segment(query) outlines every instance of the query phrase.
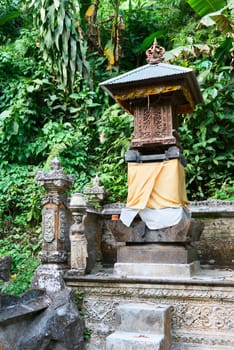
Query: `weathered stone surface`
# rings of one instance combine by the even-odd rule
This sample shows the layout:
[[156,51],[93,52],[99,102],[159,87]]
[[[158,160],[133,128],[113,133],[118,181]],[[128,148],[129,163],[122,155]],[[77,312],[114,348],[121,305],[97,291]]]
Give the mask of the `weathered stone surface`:
[[88,276],[76,280],[66,281],[70,285],[84,293],[84,300],[83,305],[85,316],[86,327],[91,330],[91,337],[88,343],[85,347],[86,350],[104,350],[106,337],[115,331],[115,318],[116,308],[123,303],[131,303],[136,302],[162,304],[171,306],[171,325],[172,341],[171,350],[234,350],[234,308],[233,304],[234,296],[234,277],[232,271],[222,270],[207,271],[203,271],[203,275],[192,278],[190,280],[173,282],[170,280],[163,282],[159,280],[150,281],[145,278],[128,279],[124,278],[114,279],[107,276]]
[[72,270],[77,270],[79,274],[84,274],[86,269],[87,263],[88,254],[87,249],[87,240],[84,233],[84,223],[86,216],[82,212],[78,212],[74,211],[72,213],[74,221],[73,225],[70,228],[70,233],[69,233],[71,244],[71,260],[70,264]]
[[115,263],[114,268],[114,274],[125,278],[130,277],[138,277],[159,278],[166,279],[170,278],[174,280],[181,280],[189,278],[196,274],[200,270],[200,265],[198,261],[196,261],[189,264],[173,264],[139,263]]
[[64,275],[68,268],[69,267],[65,265],[55,264],[43,264],[45,265],[40,265],[36,270],[31,284],[32,288],[41,289],[45,289],[48,294],[59,292],[59,291],[64,289],[65,288],[65,284],[63,279]]
[[0,312],[0,325],[8,324],[14,320],[25,317],[25,315],[31,315],[37,313],[42,310],[46,309],[50,305],[51,301],[50,298],[46,295],[44,290],[35,290],[31,289],[20,296],[4,295],[1,297]]
[[[198,260],[204,265],[212,265],[216,267],[225,267],[234,268],[234,201],[213,201],[191,202],[189,206],[193,219],[204,224],[204,228],[199,241],[193,243],[198,253]],[[124,208],[124,204],[120,203],[116,203],[116,204],[105,206],[103,210],[104,221],[103,223],[102,246],[102,255],[103,263],[114,264],[117,260],[117,247],[121,245],[121,243],[117,242],[109,226],[110,219],[110,215],[115,214],[120,214],[122,208]]]
[[145,332],[139,333],[116,332],[115,332],[107,338],[106,345],[106,350],[153,350],[151,349],[158,350],[163,350],[165,349],[162,335],[147,334],[143,333]]
[[52,298],[50,295],[51,303],[50,305],[46,310],[42,311],[36,315],[27,314],[23,318],[11,320],[9,324],[0,325],[0,337],[2,344],[2,349],[7,350],[83,350],[83,323],[72,297],[72,293],[69,288],[65,288],[64,290],[54,294]]
[[181,222],[176,225],[167,228],[156,230],[151,230],[139,219],[135,219],[130,227],[128,227],[119,220],[113,221],[108,221],[107,226],[114,236],[117,242],[191,242],[199,240],[201,234],[205,224],[191,220],[181,220]]
[[154,333],[166,335],[167,337],[170,336],[170,307],[162,305],[158,305],[153,303],[124,303],[119,305],[116,311],[116,330],[126,332],[136,332],[138,331],[148,333]]
[[203,230],[204,226],[204,224],[200,222],[193,220],[187,221],[189,220],[182,220],[180,223],[171,227],[166,228],[159,230],[151,230],[147,228],[146,227],[145,238],[145,242],[194,242],[199,240]]
[[125,262],[134,263],[159,263],[172,264],[170,263],[186,264],[197,260],[196,250],[191,245],[184,246],[176,244],[157,244],[150,244],[132,245],[119,247],[117,251],[117,262],[122,263],[127,263]]
[[0,279],[2,279],[4,281],[8,281],[10,279],[10,275],[12,259],[11,256],[8,256],[4,257],[0,257]]
[[150,350],[154,349],[161,350],[170,350],[170,307],[161,305],[157,305],[153,303],[128,303],[126,304],[122,304],[116,308],[116,332],[107,337],[106,342],[106,350],[131,350],[129,349]]
[[107,222],[107,228],[111,231],[115,238],[117,242],[144,242],[145,230],[145,223],[141,221],[137,221],[135,220],[130,227],[127,227],[127,226],[123,224],[121,220],[118,220],[112,221],[111,220]]
[[88,243],[88,253],[87,266],[86,271],[89,272],[93,269],[97,260],[101,260],[102,259],[101,246],[102,228],[102,224],[100,216],[97,213],[93,212],[91,212],[88,208],[87,213],[87,217],[85,223],[85,235],[87,239]]

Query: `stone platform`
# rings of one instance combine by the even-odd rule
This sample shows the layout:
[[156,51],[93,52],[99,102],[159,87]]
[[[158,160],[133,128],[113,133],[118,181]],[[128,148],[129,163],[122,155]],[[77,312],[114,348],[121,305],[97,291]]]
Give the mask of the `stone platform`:
[[169,278],[132,277],[130,278],[115,276],[112,269],[106,269],[96,268],[90,275],[66,278],[66,284],[84,294],[83,305],[86,326],[91,332],[91,337],[85,346],[85,350],[104,350],[106,337],[115,331],[116,308],[123,303],[153,303],[159,305],[167,305],[171,307],[171,350],[234,350],[234,271],[230,269],[212,269],[202,266],[199,272],[191,277],[186,278],[182,281]]
[[159,278],[166,279],[170,278],[173,280],[182,280],[186,279],[195,275],[199,272],[200,266],[200,262],[196,261],[189,264],[170,264],[140,263],[115,263],[114,268],[114,275],[122,277],[130,277]]

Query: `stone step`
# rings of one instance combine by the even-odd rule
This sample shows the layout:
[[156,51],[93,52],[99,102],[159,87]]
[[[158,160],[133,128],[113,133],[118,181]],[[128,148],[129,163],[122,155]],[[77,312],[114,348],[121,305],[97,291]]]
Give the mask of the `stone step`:
[[163,335],[153,334],[140,332],[134,333],[136,332],[129,332],[117,331],[106,338],[106,350],[165,350],[164,339]]
[[170,328],[170,314],[169,316],[170,308],[168,305],[156,305],[152,303],[127,303],[119,306],[116,311],[116,330],[120,331],[129,332],[146,332],[160,334],[164,334],[169,332]]
[[157,305],[150,303],[130,303],[119,305],[116,311],[116,332],[107,337],[106,342],[106,350],[170,350],[170,307],[166,305]]

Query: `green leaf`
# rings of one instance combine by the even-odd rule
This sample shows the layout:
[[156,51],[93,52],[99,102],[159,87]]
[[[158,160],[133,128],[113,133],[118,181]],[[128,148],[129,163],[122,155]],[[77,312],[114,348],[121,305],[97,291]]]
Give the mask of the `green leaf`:
[[140,53],[144,52],[151,46],[155,39],[163,38],[165,34],[162,30],[160,30],[152,33],[144,39],[140,47],[139,52]]
[[212,12],[218,11],[227,5],[225,0],[187,0],[188,4],[192,7],[195,12],[202,17]]
[[54,5],[56,10],[58,10],[58,9],[60,5],[60,0],[54,0]]
[[9,117],[10,117],[11,113],[11,110],[4,110],[0,115],[0,120],[2,120],[2,121]]
[[46,11],[44,7],[41,7],[40,12],[41,19],[42,23],[45,23],[46,19]]
[[13,122],[13,131],[15,135],[17,135],[19,130],[19,125],[17,121],[15,119]]
[[200,24],[201,24],[207,27],[214,25],[217,25],[217,28],[222,32],[228,32],[232,33],[233,31],[234,23],[230,16],[223,14],[223,11],[228,7],[224,7],[223,9],[219,11],[213,12],[205,16],[201,19]]
[[0,26],[4,25],[5,23],[14,18],[16,18],[20,16],[21,15],[20,11],[12,11],[4,15],[0,16]]

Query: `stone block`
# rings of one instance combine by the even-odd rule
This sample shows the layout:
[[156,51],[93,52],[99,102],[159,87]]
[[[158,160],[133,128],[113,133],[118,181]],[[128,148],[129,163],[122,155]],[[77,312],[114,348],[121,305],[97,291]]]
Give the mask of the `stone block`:
[[164,335],[169,336],[170,332],[170,307],[162,305],[156,305],[152,303],[129,303],[127,304],[123,304],[118,307],[116,311],[116,330],[123,332],[137,332],[160,334]]
[[157,263],[174,264],[172,263],[185,264],[190,263],[198,259],[194,248],[188,245],[186,246],[175,244],[142,244],[140,245],[132,245],[119,247],[117,251],[117,263]]
[[45,265],[40,265],[36,270],[31,284],[32,288],[39,289],[45,289],[48,294],[57,292],[63,290],[65,287],[65,283],[63,277],[68,268],[68,266],[60,264],[43,264]]
[[176,225],[156,230],[151,230],[146,226],[144,222],[138,219],[135,219],[129,228],[120,221],[122,220],[110,221],[107,222],[107,228],[111,231],[117,242],[182,242],[193,242],[199,240],[204,227],[203,223],[193,220],[182,220]]
[[[44,298],[40,300],[37,305],[27,299],[36,291],[30,291],[18,299],[23,303],[21,309],[21,315],[18,313],[20,304],[15,306],[13,304],[7,307],[9,322],[5,319],[0,322],[0,337],[3,350],[84,350],[83,341],[84,323],[75,304],[71,289],[66,288],[61,291],[49,295],[39,295]],[[13,319],[11,309],[16,309],[17,313]],[[50,304],[45,306],[45,296],[49,300]],[[10,299],[6,301],[6,305],[15,301]],[[37,306],[37,310],[30,310],[34,307]],[[23,311],[23,306],[28,312]]]
[[107,337],[106,342],[106,350],[153,350],[151,349],[158,350],[165,350],[163,339],[163,335],[158,335],[139,333],[116,332]]
[[173,280],[181,280],[185,279],[190,278],[198,272],[200,268],[200,264],[198,260],[189,264],[167,264],[145,263],[116,263],[114,266],[114,274],[123,277],[141,277],[154,278],[167,279],[169,278]]
[[8,281],[10,278],[11,270],[11,266],[12,260],[11,256],[7,256],[5,257],[0,257],[0,279],[2,279],[4,281]]
[[49,307],[51,302],[48,296],[46,295],[44,290],[35,290],[31,289],[20,296],[4,295],[1,297],[0,312],[0,328],[4,323],[4,325],[25,317],[26,316],[35,314]]

